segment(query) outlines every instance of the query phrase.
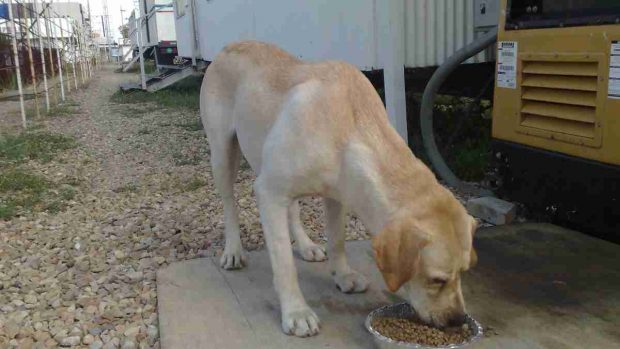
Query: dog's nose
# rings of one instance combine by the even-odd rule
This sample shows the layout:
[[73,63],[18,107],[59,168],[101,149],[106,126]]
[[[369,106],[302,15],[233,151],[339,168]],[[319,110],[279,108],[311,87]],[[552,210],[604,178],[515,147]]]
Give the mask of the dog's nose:
[[448,321],[448,326],[459,326],[466,322],[466,315],[464,314],[456,314],[458,315],[453,315]]

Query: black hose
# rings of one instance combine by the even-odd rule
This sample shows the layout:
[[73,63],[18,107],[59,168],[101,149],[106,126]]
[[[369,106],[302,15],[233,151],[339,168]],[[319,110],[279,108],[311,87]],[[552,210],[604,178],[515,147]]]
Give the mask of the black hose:
[[465,192],[485,196],[492,196],[493,194],[487,190],[482,190],[465,185],[451,170],[445,162],[438,149],[435,140],[433,126],[433,118],[434,100],[437,92],[443,83],[456,68],[463,62],[493,44],[497,41],[497,28],[494,28],[458,51],[447,59],[434,73],[427,85],[424,92],[421,105],[420,120],[421,132],[424,148],[431,162],[434,169],[443,180],[450,186]]

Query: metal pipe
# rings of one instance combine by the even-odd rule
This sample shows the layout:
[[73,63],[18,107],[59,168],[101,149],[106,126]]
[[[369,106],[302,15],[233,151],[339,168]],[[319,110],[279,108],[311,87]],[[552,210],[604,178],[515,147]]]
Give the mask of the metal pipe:
[[16,37],[16,29],[12,9],[13,0],[8,0],[8,11],[10,23],[9,28],[10,32],[11,30],[12,43],[14,54],[14,62],[16,69],[16,77],[18,86],[20,106],[22,121],[22,125],[25,130],[27,128],[27,124],[24,103],[22,82],[21,79],[21,74],[19,60],[19,56]]
[[[47,37],[48,45],[48,53],[51,71],[52,78],[53,80],[56,76],[52,51],[53,41],[53,37],[50,22],[50,10],[49,3],[46,8],[47,12],[47,20],[45,21],[45,25]],[[57,94],[54,94],[54,99],[56,104],[58,102],[58,98]],[[45,19],[45,14],[44,17]]]
[[[59,72],[59,77],[61,89],[61,98],[63,102],[66,100],[65,94],[64,79],[62,67],[62,61],[60,55],[61,47],[60,49],[61,44],[58,44],[59,41],[56,30],[56,26],[54,26],[54,37],[56,37],[56,42],[57,46],[56,51],[57,61]],[[62,44],[62,19],[60,19],[59,27],[60,29],[60,41]],[[69,88],[67,88],[67,92],[69,92]]]
[[[24,23],[26,31],[26,40],[28,48],[27,51],[28,52],[30,71],[31,77],[35,102],[35,108],[36,118],[40,118],[40,108],[38,98],[37,83],[36,74],[34,66],[34,60],[32,52],[32,43],[30,39],[30,24],[31,20],[29,20],[29,14],[25,14],[24,10]],[[22,4],[22,8],[25,10],[24,4]],[[18,16],[19,19],[19,13]]]
[[45,63],[45,56],[42,37],[41,32],[41,28],[40,24],[41,18],[38,11],[38,5],[37,0],[34,0],[34,4],[36,16],[37,28],[37,33],[39,37],[40,54],[41,60],[43,77],[45,96],[46,107],[46,111],[49,112],[50,110],[50,106],[48,86],[47,75],[47,71]]
[[195,2],[194,0],[190,0],[190,11],[192,26],[193,35],[192,36],[193,40],[192,47],[192,66],[195,67],[197,66],[197,52],[199,48],[198,33],[198,32],[196,24],[196,20],[195,9],[196,9]]
[[[63,60],[65,64],[65,68],[67,68],[68,64],[66,61],[67,57],[68,47],[68,43],[65,43],[64,39],[64,35],[63,22],[64,17],[59,17],[60,37],[60,38],[62,45],[63,56]],[[67,83],[66,87],[67,89],[67,93],[69,93],[71,89],[70,77],[70,73],[68,69],[64,69],[66,70],[67,77],[66,75]],[[64,97],[63,100],[64,102]]]
[[142,38],[141,31],[142,33],[141,26],[142,22],[141,18],[137,18],[139,19],[136,19],[137,23],[137,27],[139,28],[137,35],[137,41],[139,53],[140,69],[141,75],[141,85],[143,90],[147,90],[145,71],[144,62],[145,58],[144,57],[144,53],[142,45]]
[[[75,32],[76,31],[75,27],[75,23],[74,23],[69,27],[71,28],[71,32],[69,38],[70,43],[70,47],[72,51],[72,54],[73,58],[71,64],[72,64],[73,76],[75,88],[77,91],[78,87],[76,65],[75,65],[77,58],[76,46],[74,42]],[[69,18],[70,17],[66,16],[65,17],[69,24]]]
[[[486,48],[496,42],[497,38],[497,28],[494,28],[471,43],[463,47],[446,60],[435,72],[426,86],[423,96],[421,104],[420,120],[421,132],[424,148],[435,170],[439,175],[448,185],[466,192],[475,192],[478,190],[466,185],[454,174],[445,162],[438,149],[434,138],[433,117],[434,100],[437,92],[443,83],[456,68],[463,62]],[[476,194],[487,196],[491,196],[493,194],[487,191],[483,191]]]

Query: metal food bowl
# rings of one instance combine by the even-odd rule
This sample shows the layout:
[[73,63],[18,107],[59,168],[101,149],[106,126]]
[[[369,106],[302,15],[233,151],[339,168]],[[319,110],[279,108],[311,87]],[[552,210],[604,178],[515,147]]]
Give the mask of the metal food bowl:
[[382,317],[405,318],[415,318],[416,316],[414,311],[408,303],[401,303],[384,306],[373,311],[367,316],[365,323],[365,327],[373,336],[377,347],[381,349],[400,349],[404,348],[427,349],[448,349],[463,348],[482,337],[483,331],[482,326],[474,319],[470,316],[466,315],[465,323],[468,324],[473,334],[468,340],[462,343],[439,346],[427,346],[422,344],[398,341],[384,336],[371,326],[373,319]]

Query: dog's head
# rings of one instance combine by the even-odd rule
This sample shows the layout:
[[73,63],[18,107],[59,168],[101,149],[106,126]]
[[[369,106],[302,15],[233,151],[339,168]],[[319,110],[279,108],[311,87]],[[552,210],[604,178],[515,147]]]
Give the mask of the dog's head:
[[476,264],[477,257],[472,245],[473,234],[477,226],[476,220],[468,214],[460,204],[448,209],[442,209],[437,212],[416,216],[405,209],[395,216],[372,241],[373,248],[376,262],[390,291],[394,292],[403,286],[409,301],[422,321],[439,327],[462,324],[465,317],[465,306],[461,290],[461,273]]

